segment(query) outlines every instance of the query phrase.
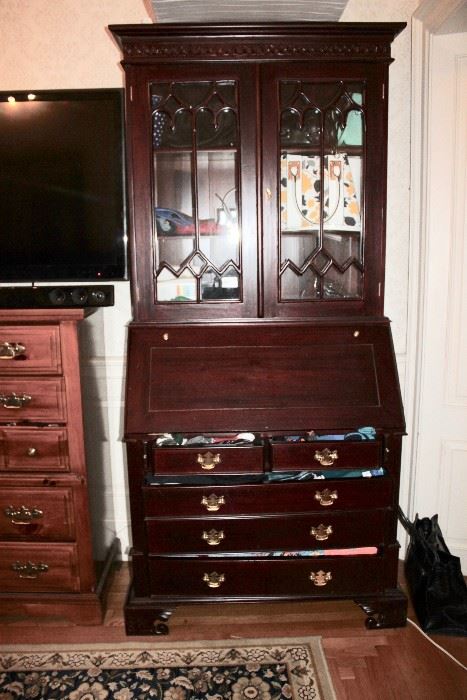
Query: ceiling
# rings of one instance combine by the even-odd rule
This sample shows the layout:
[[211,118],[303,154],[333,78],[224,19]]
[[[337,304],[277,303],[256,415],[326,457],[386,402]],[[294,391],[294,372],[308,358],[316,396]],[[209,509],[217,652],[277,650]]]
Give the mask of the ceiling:
[[249,21],[253,22],[296,21],[338,21],[348,0],[282,0],[146,0],[145,4],[155,22],[236,22]]

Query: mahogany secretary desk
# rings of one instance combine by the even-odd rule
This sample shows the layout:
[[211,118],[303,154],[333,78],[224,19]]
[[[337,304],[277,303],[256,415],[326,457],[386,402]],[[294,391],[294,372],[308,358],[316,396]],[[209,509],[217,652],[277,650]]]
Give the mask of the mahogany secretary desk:
[[368,628],[405,625],[407,600],[397,586],[398,543],[396,538],[401,442],[405,426],[389,321],[383,311],[385,248],[387,93],[390,44],[405,24],[284,23],[280,24],[165,24],[110,27],[122,50],[126,81],[127,144],[131,222],[133,320],[129,329],[125,421],[132,524],[132,581],[125,608],[127,634],[165,634],[172,611],[181,603],[283,601],[350,597],[364,609]]

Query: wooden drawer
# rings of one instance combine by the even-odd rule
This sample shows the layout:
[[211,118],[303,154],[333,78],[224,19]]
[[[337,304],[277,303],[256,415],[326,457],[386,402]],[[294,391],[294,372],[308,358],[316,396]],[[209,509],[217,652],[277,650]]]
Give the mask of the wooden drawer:
[[0,373],[20,375],[36,373],[45,374],[56,374],[61,372],[60,341],[60,335],[58,326],[30,326],[0,325]]
[[319,441],[304,443],[273,443],[271,447],[272,471],[302,470],[323,471],[327,469],[368,469],[381,467],[382,461],[382,444],[378,441],[371,441],[365,442],[337,441],[333,442]]
[[65,472],[69,470],[69,463],[67,447],[67,431],[59,428],[37,427],[27,428],[20,427],[16,428],[6,428],[0,431],[0,469],[7,471],[54,471]]
[[149,551],[153,553],[205,553],[265,551],[292,551],[344,547],[379,546],[385,542],[385,526],[389,511],[382,510],[354,511],[350,513],[335,512],[327,514],[225,518],[216,518],[146,519]]
[[66,420],[65,401],[65,393],[63,380],[59,378],[38,379],[34,378],[29,379],[7,378],[0,380],[0,420],[17,422],[25,420],[49,422],[62,422]]
[[79,590],[77,547],[73,544],[41,544],[29,543],[0,543],[0,589],[9,592],[71,592]]
[[[352,596],[368,593],[378,593],[382,588],[383,558],[379,555],[369,556],[325,557],[271,559],[185,559],[149,557],[149,566],[151,585],[151,595],[158,596],[197,598],[202,599],[229,599],[244,598],[256,599],[269,596],[282,598],[347,595]],[[316,584],[310,579],[313,574]]]
[[288,482],[269,484],[254,484],[237,486],[150,486],[143,488],[146,516],[189,516],[224,515],[323,512],[356,508],[365,509],[385,507],[392,505],[393,493],[393,482],[388,476],[365,479],[317,480],[306,482]]
[[0,493],[0,538],[4,540],[14,540],[27,539],[31,541],[69,541],[74,539],[75,532],[72,489],[60,487],[46,488],[21,488],[3,487]]
[[152,452],[152,465],[153,473],[164,474],[179,474],[183,473],[202,474],[255,473],[263,471],[263,446],[246,446],[218,447],[214,445],[194,448],[190,447],[160,448],[154,448]]

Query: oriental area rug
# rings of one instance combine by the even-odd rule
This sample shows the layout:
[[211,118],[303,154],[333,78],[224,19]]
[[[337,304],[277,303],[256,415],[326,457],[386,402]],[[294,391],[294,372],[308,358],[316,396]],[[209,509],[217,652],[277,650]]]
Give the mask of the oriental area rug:
[[155,642],[106,645],[47,646],[41,645],[26,647],[14,646],[0,648],[0,700],[46,699],[51,700],[326,700],[336,700],[319,637],[306,638],[262,639],[247,639],[168,644]]

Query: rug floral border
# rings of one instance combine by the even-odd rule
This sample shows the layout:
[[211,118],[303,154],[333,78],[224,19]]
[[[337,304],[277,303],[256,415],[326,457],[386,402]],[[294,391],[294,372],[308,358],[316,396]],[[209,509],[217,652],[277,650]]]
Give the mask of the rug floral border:
[[291,700],[336,700],[319,637],[304,638],[219,640],[194,642],[179,642],[172,644],[140,643],[134,642],[109,645],[47,645],[13,646],[0,648],[0,671],[20,671],[35,672],[46,669],[92,670],[124,668],[147,669],[157,667],[172,668],[182,666],[191,668],[203,666],[225,666],[243,664],[254,671],[255,666],[269,664],[287,665],[289,684],[288,692]]

